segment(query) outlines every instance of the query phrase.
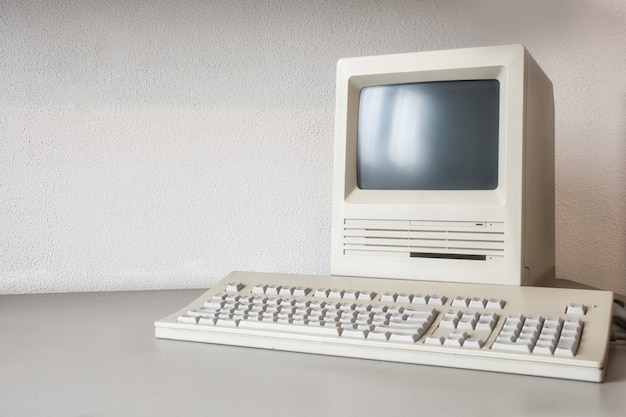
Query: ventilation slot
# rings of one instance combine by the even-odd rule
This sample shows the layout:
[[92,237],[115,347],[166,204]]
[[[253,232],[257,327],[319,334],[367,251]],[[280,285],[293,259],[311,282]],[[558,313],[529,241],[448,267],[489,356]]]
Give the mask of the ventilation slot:
[[480,261],[502,261],[504,254],[504,230],[503,223],[478,221],[474,222],[440,222],[418,221],[393,221],[359,220],[346,219],[344,223],[343,246],[345,255],[400,257],[449,259],[458,259]]

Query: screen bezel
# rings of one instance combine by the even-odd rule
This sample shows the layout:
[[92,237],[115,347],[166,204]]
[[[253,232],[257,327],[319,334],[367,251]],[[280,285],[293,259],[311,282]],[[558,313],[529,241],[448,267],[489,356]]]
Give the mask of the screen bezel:
[[[342,111],[345,117],[337,119],[336,134],[345,138],[342,149],[336,149],[336,156],[340,157],[344,179],[342,198],[347,205],[375,205],[383,203],[387,205],[434,205],[447,206],[461,203],[470,206],[501,206],[505,204],[507,196],[507,189],[521,187],[521,184],[512,184],[517,175],[507,175],[510,170],[521,172],[521,162],[518,157],[524,150],[510,148],[522,143],[520,121],[514,114],[523,114],[523,73],[511,74],[520,68],[512,62],[494,62],[489,66],[489,57],[469,56],[462,62],[439,63],[431,61],[417,62],[399,62],[391,59],[387,62],[362,62],[355,66],[346,65],[337,71],[343,78],[343,85],[337,88],[337,111]],[[489,79],[497,80],[500,84],[498,171],[498,186],[493,190],[364,190],[357,187],[357,135],[359,100],[361,89],[369,86],[425,82],[470,80]],[[406,70],[412,66],[415,70]],[[508,57],[512,60],[517,57]]]

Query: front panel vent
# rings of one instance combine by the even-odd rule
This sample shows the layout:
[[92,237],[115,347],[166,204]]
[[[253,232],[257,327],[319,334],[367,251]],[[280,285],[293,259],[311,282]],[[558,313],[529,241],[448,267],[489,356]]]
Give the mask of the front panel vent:
[[477,221],[473,222],[401,220],[379,220],[345,219],[343,234],[344,255],[402,257],[456,259],[483,261],[503,261],[504,253],[504,224],[500,222]]

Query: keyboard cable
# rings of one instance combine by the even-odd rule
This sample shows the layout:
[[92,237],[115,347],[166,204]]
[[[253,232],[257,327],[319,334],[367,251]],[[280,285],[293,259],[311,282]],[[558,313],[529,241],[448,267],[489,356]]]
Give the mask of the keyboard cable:
[[626,342],[626,311],[625,304],[623,300],[616,297],[614,300],[613,309],[613,317],[611,329],[611,341],[621,344]]

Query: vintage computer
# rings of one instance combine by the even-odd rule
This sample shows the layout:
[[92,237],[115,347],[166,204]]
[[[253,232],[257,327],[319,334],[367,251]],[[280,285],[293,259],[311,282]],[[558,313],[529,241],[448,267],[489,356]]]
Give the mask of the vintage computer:
[[331,257],[331,276],[320,276],[234,271],[184,308],[154,323],[157,338],[233,345],[320,354],[593,381],[604,380],[610,330],[612,292],[554,288],[555,265],[554,172],[554,106],[551,82],[523,46],[515,45],[341,59],[337,66],[335,144]]
[[554,108],[552,84],[524,47],[516,45],[495,47],[344,59],[337,64],[335,174],[333,195],[332,256],[331,271],[333,275],[367,276],[425,280],[516,285],[551,285],[554,281],[555,247],[554,184]]

